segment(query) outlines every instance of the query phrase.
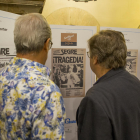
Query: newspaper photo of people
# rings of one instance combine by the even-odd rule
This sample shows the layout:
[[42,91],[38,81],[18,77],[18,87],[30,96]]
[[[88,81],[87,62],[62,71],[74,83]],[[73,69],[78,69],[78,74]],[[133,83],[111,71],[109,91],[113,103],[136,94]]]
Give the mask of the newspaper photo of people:
[[85,79],[85,61],[86,49],[67,49],[57,48],[53,48],[52,51],[52,70],[53,72],[52,79],[57,86],[59,87],[62,94],[64,98],[75,97],[83,97],[85,94]]
[[127,50],[127,56],[126,61],[126,65],[125,69],[130,73],[136,76],[137,76],[137,64],[138,54],[138,50]]

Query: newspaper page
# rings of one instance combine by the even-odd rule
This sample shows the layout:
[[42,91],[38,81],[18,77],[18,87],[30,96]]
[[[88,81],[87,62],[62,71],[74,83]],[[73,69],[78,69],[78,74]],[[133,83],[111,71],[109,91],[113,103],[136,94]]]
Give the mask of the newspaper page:
[[138,57],[138,50],[127,50],[127,56],[126,61],[126,65],[125,69],[130,73],[136,76],[137,76],[137,63],[138,59],[137,61]]
[[5,58],[7,57],[3,57],[3,59],[1,56],[0,61],[0,71],[6,66],[8,65],[11,58],[12,57]]
[[21,15],[14,14],[9,12],[1,11],[0,9],[0,70],[1,70],[6,66],[9,64],[10,59],[14,57],[15,55],[16,57],[16,53],[14,41],[14,36],[13,32],[14,30],[15,20]]
[[[13,53],[14,49],[12,48],[12,51],[11,50],[10,47],[2,47],[2,48],[0,48],[0,72],[2,69],[9,64],[9,62],[11,60],[11,58],[13,58],[15,56],[16,56],[15,53]],[[12,53],[11,53],[12,52]]]
[[67,49],[61,48],[53,48],[52,51],[52,76],[53,74],[52,78],[55,84],[59,87],[62,94],[64,98],[77,97],[81,97],[85,96],[85,67],[86,49],[78,49],[65,48]]

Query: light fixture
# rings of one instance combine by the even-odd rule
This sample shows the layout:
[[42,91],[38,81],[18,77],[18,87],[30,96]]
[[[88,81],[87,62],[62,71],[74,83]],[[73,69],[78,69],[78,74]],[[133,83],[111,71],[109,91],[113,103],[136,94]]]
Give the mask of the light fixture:
[[[74,0],[76,2],[84,2],[93,1],[93,0]],[[98,0],[94,0],[95,1],[96,1]]]

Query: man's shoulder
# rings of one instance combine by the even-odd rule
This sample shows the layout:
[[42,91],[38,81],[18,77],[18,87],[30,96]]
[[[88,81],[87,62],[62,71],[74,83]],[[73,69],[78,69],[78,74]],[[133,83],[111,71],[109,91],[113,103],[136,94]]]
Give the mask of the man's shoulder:
[[38,75],[34,73],[29,73],[27,78],[25,78],[23,77],[20,81],[19,86],[22,86],[22,88],[25,84],[27,89],[27,87],[32,90],[36,90],[38,92],[43,90],[50,93],[51,92],[60,92],[59,88],[58,87],[49,77],[50,76]]
[[50,87],[53,91],[53,89],[58,90],[59,89],[57,85],[51,80],[49,76],[39,75],[37,75],[33,73],[31,75],[32,77],[36,77],[35,80],[35,82],[36,80],[38,85],[42,85],[46,87]]
[[140,82],[138,78],[130,74],[126,71],[122,72],[124,73],[120,73],[118,74],[103,80],[104,81],[101,81],[94,85],[87,91],[87,95],[85,96],[89,96],[88,97],[93,99],[94,100],[103,100],[101,99],[105,100],[106,98],[112,100],[114,97],[117,98],[117,96],[122,95],[127,96],[127,95],[132,93],[133,92],[137,93],[140,92]]
[[[60,90],[58,86],[49,78],[48,79],[49,85],[48,85],[50,88],[52,92],[59,92],[60,94]],[[45,84],[45,86],[46,86],[46,85]]]
[[28,67],[20,68],[16,68],[18,67],[7,65],[9,66],[7,66],[1,70],[0,75],[0,82],[1,82],[3,86],[11,87],[11,83],[13,85],[12,88],[15,88],[19,94],[29,96],[30,94],[31,93],[36,92],[36,94],[43,95],[41,94],[45,95],[45,93],[53,94],[55,92],[56,94],[56,92],[61,94],[61,93],[57,85],[50,79],[49,75],[44,75],[41,71],[27,68]]
[[36,72],[24,71],[25,70],[21,71],[16,71],[14,74],[14,71],[8,69],[10,68],[8,67],[6,68],[5,68],[1,71],[0,76],[0,82],[3,83],[3,87],[5,84],[10,87],[11,85],[9,84],[13,83],[14,84],[13,88],[14,88],[20,93],[24,94],[29,93],[35,91],[37,92],[35,93],[42,93],[43,90],[46,93],[59,92],[60,94],[60,91],[58,87],[49,77],[50,76],[46,76],[41,73]]

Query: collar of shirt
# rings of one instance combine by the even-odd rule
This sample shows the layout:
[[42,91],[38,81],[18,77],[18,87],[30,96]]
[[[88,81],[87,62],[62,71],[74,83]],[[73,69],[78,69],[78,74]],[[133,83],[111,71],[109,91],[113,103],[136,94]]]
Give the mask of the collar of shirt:
[[28,59],[16,57],[15,57],[11,59],[9,63],[10,66],[14,66],[18,68],[24,67],[28,67],[28,69],[30,69],[34,70],[35,68],[35,70],[40,72],[41,73],[45,76],[50,76],[51,70],[46,66],[42,64]]
[[125,68],[123,66],[122,68],[114,69],[112,69],[109,71],[104,75],[97,80],[93,85],[93,86],[102,81],[103,81],[108,78],[116,74],[125,70]]

